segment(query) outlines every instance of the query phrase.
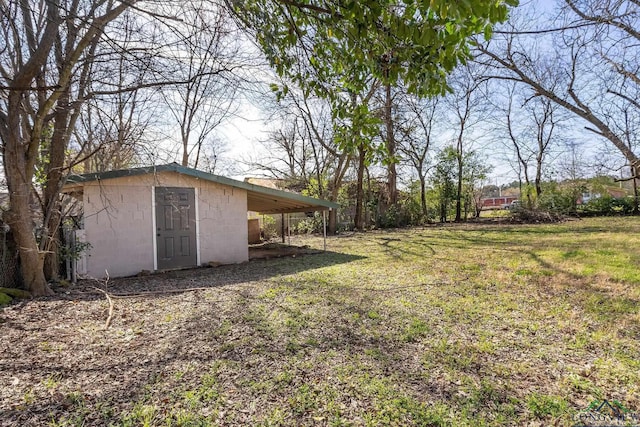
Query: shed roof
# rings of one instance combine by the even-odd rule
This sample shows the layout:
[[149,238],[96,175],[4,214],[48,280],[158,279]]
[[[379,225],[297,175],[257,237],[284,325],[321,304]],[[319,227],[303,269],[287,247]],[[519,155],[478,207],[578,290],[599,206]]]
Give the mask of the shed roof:
[[173,172],[199,179],[246,190],[248,210],[268,214],[315,211],[337,209],[339,204],[286,191],[274,189],[248,183],[182,166],[174,163],[164,165],[117,170],[105,172],[76,175],[72,175],[67,178],[63,192],[70,192],[74,188],[86,182],[101,181],[117,178],[159,173],[160,172]]

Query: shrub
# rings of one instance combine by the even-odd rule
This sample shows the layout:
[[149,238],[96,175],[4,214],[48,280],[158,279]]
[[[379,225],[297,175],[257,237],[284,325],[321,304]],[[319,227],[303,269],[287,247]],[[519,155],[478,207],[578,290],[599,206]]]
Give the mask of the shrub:
[[573,191],[570,191],[558,189],[551,189],[542,193],[537,200],[537,208],[542,211],[546,211],[551,212],[567,214],[576,212],[576,199]]
[[323,223],[322,218],[322,213],[318,212],[314,212],[314,215],[300,220],[294,225],[292,223],[292,230],[291,230],[293,234],[307,234],[318,233],[322,232]]
[[262,232],[264,240],[269,240],[278,236],[279,232],[276,225],[276,220],[272,216],[266,215],[263,218],[262,228]]
[[633,213],[633,199],[629,197],[615,198],[609,195],[605,195],[600,197],[591,199],[580,207],[580,212],[587,215],[627,215]]
[[400,208],[396,205],[392,205],[387,208],[386,211],[381,214],[378,220],[378,226],[382,228],[392,228],[400,226]]

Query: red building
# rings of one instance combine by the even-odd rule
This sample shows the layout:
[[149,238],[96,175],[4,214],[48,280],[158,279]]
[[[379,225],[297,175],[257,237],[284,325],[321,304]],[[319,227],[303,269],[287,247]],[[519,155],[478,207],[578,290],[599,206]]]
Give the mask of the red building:
[[488,197],[482,199],[482,209],[504,209],[509,207],[514,200],[518,200],[518,196],[502,196],[500,197]]

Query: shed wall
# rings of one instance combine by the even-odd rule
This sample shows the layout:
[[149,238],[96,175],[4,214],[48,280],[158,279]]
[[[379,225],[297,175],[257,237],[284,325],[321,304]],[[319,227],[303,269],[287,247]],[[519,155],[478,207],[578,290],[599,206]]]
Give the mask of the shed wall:
[[131,178],[104,181],[100,183],[90,183],[85,186],[83,199],[85,238],[91,245],[87,262],[87,273],[90,277],[99,278],[105,277],[105,270],[112,277],[132,275],[144,270],[152,271],[154,267],[154,257],[152,216],[153,212],[152,205],[151,187],[138,180]]
[[92,277],[103,278],[106,269],[111,277],[134,275],[143,270],[154,270],[155,255],[153,221],[152,186],[187,187],[196,189],[199,263],[236,263],[248,260],[247,199],[247,191],[171,172],[162,172],[157,174],[118,178],[85,184],[83,201],[84,207],[86,241],[92,245],[87,262],[87,274]]
[[196,187],[198,204],[200,255],[201,265],[211,262],[218,263],[235,263],[248,261],[247,191],[203,180],[196,180],[188,177],[184,177],[192,182],[197,181]]

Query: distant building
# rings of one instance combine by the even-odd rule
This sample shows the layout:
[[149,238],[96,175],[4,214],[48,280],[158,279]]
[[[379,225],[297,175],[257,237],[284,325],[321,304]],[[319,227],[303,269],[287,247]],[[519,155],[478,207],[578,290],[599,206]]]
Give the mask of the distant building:
[[583,193],[577,201],[577,204],[582,204],[587,203],[591,200],[594,200],[603,197],[603,192],[607,195],[613,198],[622,198],[628,196],[628,191],[624,188],[609,186],[598,192],[588,191]]
[[510,206],[513,201],[518,200],[519,196],[503,196],[501,197],[489,197],[481,199],[482,205],[482,210],[501,209],[506,209]]

